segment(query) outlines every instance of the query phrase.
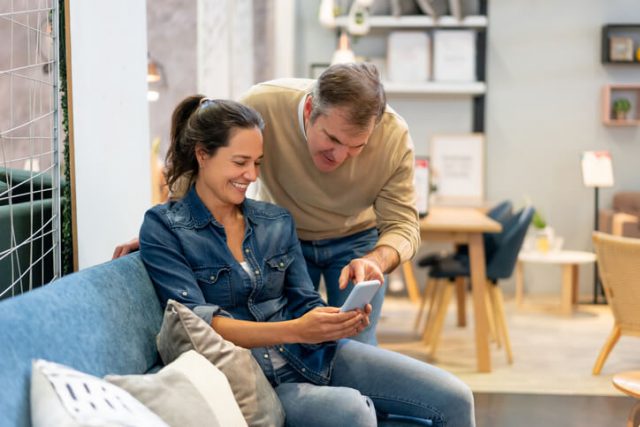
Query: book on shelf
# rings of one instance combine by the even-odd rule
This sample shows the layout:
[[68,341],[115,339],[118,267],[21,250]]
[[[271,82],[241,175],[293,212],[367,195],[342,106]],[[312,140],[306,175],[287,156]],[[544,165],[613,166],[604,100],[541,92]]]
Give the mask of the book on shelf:
[[430,77],[430,55],[429,36],[426,32],[420,31],[391,31],[388,37],[387,60],[386,74],[390,82],[426,82]]
[[435,30],[433,33],[433,44],[434,56],[433,60],[434,76],[434,81],[445,82],[471,82],[476,81],[476,50],[475,39],[476,35],[473,30]]

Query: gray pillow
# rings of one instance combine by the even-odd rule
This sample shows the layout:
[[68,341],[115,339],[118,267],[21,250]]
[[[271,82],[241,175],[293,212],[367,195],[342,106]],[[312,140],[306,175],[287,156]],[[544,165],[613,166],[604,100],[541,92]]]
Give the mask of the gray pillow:
[[186,307],[178,302],[170,299],[167,304],[161,329],[157,337],[158,350],[164,363],[169,364],[186,351],[194,350],[202,355],[224,373],[230,385],[236,400],[245,419],[249,426],[272,427],[278,427],[284,424],[284,411],[276,394],[249,350],[237,346],[221,337],[212,327]]
[[127,391],[172,427],[199,427],[203,425],[214,427],[222,426],[243,427],[247,426],[234,397],[226,377],[217,368],[201,355],[192,350],[183,354],[173,362],[155,374],[118,376],[114,375],[105,376],[105,380]]

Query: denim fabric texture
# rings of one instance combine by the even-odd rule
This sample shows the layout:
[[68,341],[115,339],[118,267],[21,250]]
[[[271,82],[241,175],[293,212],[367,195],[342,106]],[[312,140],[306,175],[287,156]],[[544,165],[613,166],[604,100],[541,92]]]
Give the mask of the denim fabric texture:
[[[275,322],[289,320],[300,317],[312,308],[326,305],[312,286],[292,218],[286,210],[272,204],[246,199],[241,206],[246,222],[242,248],[244,257],[254,271],[254,277],[249,276],[228,249],[224,228],[216,221],[192,187],[183,199],[157,206],[147,211],[140,233],[141,255],[164,308],[169,299],[174,299],[191,309],[210,325],[213,315],[222,315],[242,320]],[[320,345],[284,344],[278,346],[281,356],[311,383],[325,384],[329,382],[336,343],[325,343]],[[266,375],[272,374],[273,368],[266,348],[255,348],[251,351]]]
[[475,425],[473,396],[468,387],[454,376],[440,369],[400,354],[364,344],[353,340],[339,340],[330,386],[318,386],[308,383],[285,367],[277,371],[272,382],[287,415],[287,426],[319,427],[328,425],[365,426],[419,425],[441,427],[471,427]]
[[[343,268],[353,259],[362,257],[373,250],[378,240],[378,231],[373,228],[349,236],[333,239],[327,239],[311,241],[301,241],[302,250],[307,264],[307,268],[315,289],[318,290],[321,277],[324,277],[327,294],[327,299],[330,306],[340,307],[344,302],[355,284],[351,283],[343,290],[340,289],[338,279]],[[376,329],[380,316],[387,285],[387,275],[383,285],[371,301],[372,311],[369,317],[370,325],[359,334],[351,339],[377,346]]]
[[161,325],[163,313],[145,269],[137,253],[62,278],[46,286],[0,302],[0,404],[0,426],[30,427],[29,389],[31,370],[31,360],[39,358],[66,365],[83,372],[100,377],[109,374],[141,374],[149,371],[158,361],[155,339]]

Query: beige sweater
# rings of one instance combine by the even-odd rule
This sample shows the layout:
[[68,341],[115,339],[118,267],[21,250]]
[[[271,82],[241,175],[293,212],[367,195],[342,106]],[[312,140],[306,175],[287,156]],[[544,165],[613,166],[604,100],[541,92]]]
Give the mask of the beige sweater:
[[377,246],[386,245],[396,248],[402,261],[412,258],[419,245],[419,228],[413,181],[414,153],[407,123],[388,106],[381,121],[375,128],[368,143],[359,156],[349,159],[334,171],[325,174],[316,169],[307,146],[301,118],[301,101],[312,88],[313,80],[301,79],[284,79],[257,84],[239,101],[259,111],[265,121],[264,138],[264,155],[260,177],[260,198],[278,204],[291,212],[295,221],[299,237],[303,240],[315,240],[347,236],[376,226],[381,234]]

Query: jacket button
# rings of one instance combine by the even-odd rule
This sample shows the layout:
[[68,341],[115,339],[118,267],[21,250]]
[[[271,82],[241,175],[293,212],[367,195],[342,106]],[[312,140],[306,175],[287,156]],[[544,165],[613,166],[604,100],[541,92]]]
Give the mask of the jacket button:
[[282,352],[284,351],[284,348],[283,347],[279,347],[279,351]]
[[183,297],[186,297],[188,295],[187,291],[183,291],[182,294]]
[[210,275],[210,280],[213,281],[215,281],[216,277],[217,276],[213,275],[211,277]]
[[306,372],[306,368],[302,368],[301,370],[302,372]]
[[284,267],[284,263],[283,262],[279,262],[279,266],[282,267]]
[[260,271],[256,269],[254,272],[257,276],[258,275],[260,274]]
[[245,253],[249,253],[250,251],[250,249],[246,248],[245,251]]
[[264,358],[267,359],[269,358],[269,355],[268,354],[264,354]]

